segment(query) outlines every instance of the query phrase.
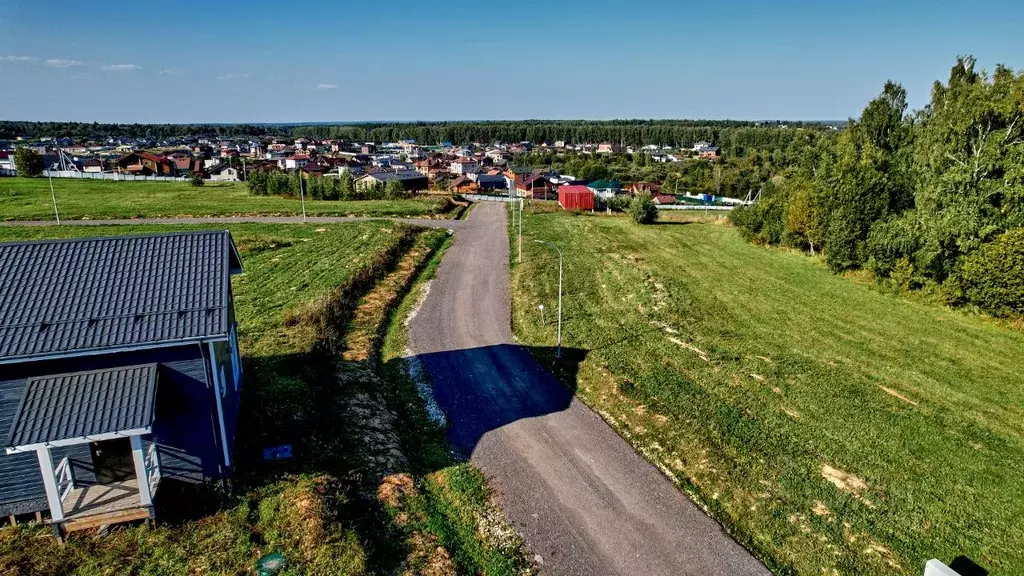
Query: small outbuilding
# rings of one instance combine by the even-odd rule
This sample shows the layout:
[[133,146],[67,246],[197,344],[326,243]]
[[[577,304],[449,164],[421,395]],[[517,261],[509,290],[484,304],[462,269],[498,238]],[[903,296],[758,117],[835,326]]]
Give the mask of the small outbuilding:
[[563,185],[558,190],[558,202],[565,210],[594,210],[594,192],[587,187],[582,185]]

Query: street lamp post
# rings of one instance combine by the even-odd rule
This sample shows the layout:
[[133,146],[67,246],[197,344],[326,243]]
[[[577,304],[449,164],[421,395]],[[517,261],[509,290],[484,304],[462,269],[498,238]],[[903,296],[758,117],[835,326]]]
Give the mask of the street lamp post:
[[561,358],[561,336],[562,314],[562,290],[563,268],[563,262],[562,253],[558,246],[550,242],[539,240],[534,241],[551,247],[558,253],[559,259],[559,275],[558,298],[558,306],[557,341],[556,358]]

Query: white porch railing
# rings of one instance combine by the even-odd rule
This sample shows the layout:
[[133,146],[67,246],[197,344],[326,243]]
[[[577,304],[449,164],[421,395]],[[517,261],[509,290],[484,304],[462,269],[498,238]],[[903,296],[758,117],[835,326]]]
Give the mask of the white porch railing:
[[61,499],[62,503],[75,488],[75,480],[73,467],[68,457],[64,457],[55,469],[55,475],[57,479],[57,489]]
[[161,475],[158,450],[156,442],[146,442],[145,461],[145,467],[151,495],[155,493],[159,483]]

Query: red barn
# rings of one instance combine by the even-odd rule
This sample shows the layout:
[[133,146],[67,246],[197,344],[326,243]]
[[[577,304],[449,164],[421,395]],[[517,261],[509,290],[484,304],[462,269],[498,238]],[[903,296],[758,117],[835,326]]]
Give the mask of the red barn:
[[594,192],[587,187],[582,185],[563,185],[558,190],[558,200],[560,205],[567,210],[594,210]]

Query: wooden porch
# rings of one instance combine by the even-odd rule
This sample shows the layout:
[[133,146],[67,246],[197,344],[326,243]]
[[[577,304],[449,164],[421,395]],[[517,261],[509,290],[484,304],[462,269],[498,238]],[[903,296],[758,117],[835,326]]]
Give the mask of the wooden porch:
[[48,478],[45,471],[52,460],[48,448],[42,448],[39,454],[51,509],[51,521],[64,533],[73,531],[90,529],[118,523],[152,519],[154,515],[153,499],[159,486],[161,476],[159,458],[156,443],[143,441],[139,435],[130,436],[136,476],[119,481],[79,486],[76,482],[73,463],[67,458],[62,459]]
[[107,525],[138,520],[147,520],[153,517],[152,505],[142,505],[137,479],[133,478],[124,481],[108,484],[97,484],[70,490],[62,501],[64,516],[63,528],[65,532],[95,528]]

